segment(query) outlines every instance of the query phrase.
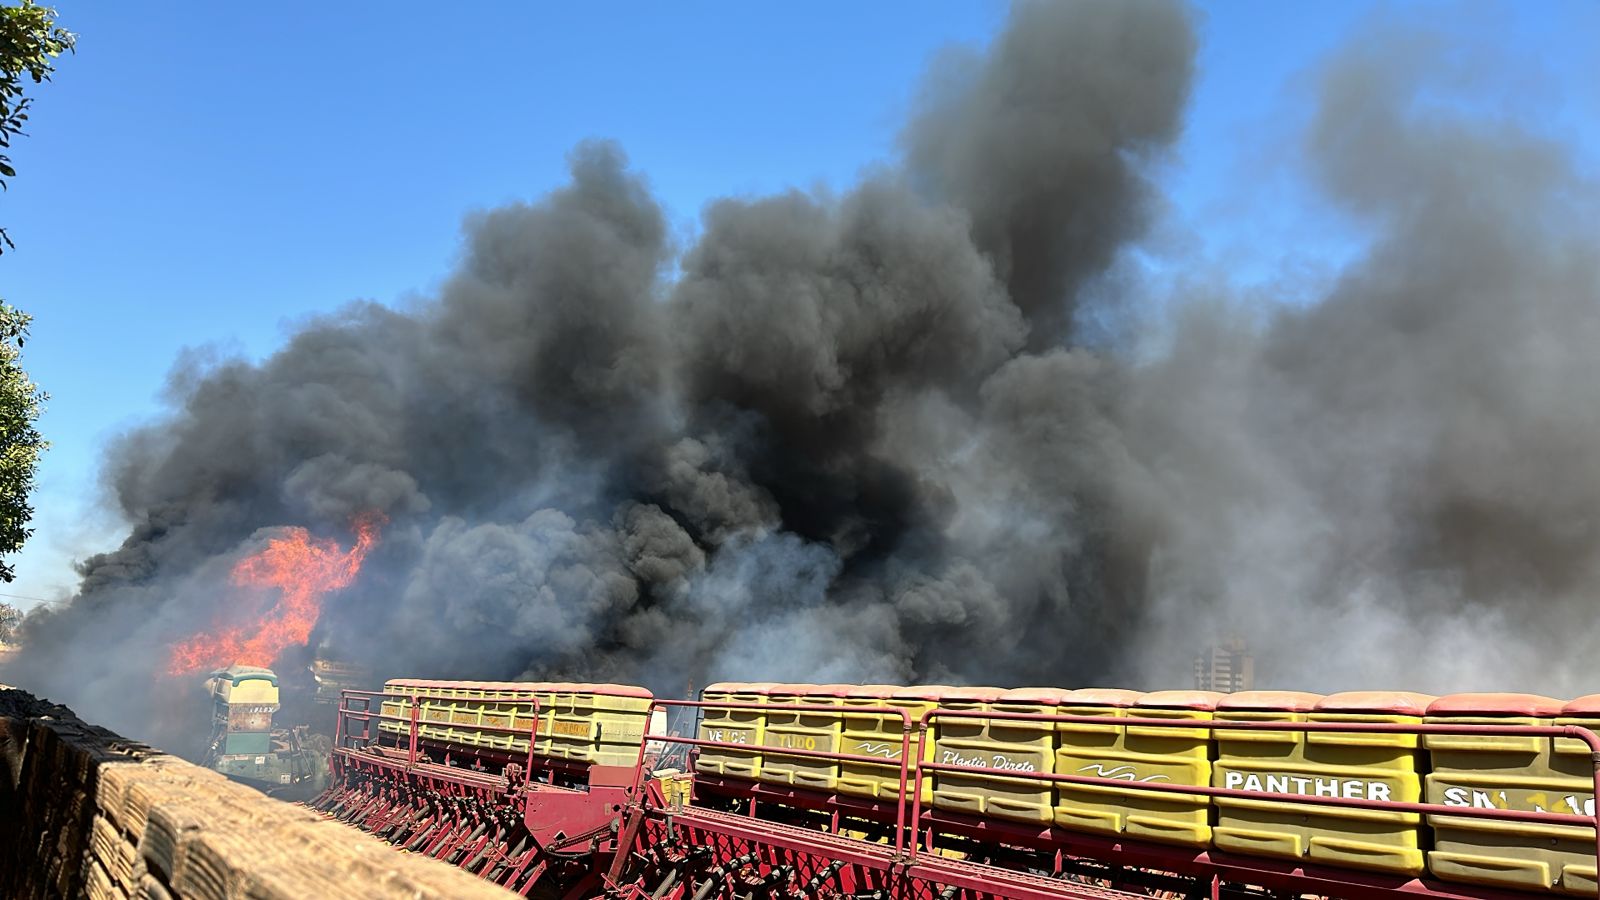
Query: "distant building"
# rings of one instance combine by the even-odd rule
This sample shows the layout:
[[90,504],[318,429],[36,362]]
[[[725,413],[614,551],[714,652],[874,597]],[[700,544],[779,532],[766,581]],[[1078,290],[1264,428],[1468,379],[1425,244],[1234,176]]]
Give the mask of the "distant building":
[[1250,690],[1254,684],[1254,661],[1244,640],[1238,637],[1231,637],[1209,648],[1195,659],[1195,684],[1197,689],[1229,693]]

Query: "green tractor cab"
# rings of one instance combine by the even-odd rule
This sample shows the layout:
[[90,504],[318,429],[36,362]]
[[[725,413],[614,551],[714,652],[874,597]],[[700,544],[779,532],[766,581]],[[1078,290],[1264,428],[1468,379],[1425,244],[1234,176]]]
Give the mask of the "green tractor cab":
[[280,705],[278,679],[271,669],[237,665],[211,673],[205,684],[213,705],[213,734],[203,765],[271,795],[294,799],[317,794],[325,787],[328,775],[328,746],[325,738],[308,734],[306,728],[274,729],[272,720]]

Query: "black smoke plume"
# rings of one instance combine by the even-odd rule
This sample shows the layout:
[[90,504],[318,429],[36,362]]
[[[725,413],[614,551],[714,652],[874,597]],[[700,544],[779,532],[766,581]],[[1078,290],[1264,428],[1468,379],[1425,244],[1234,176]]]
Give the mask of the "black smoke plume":
[[1181,136],[1197,51],[1193,16],[1174,2],[1020,3],[989,49],[941,57],[904,128],[902,165],[875,170],[842,196],[799,193],[710,203],[691,246],[679,247],[646,183],[613,144],[587,143],[572,151],[570,184],[540,200],[471,218],[463,262],[434,300],[409,313],[362,303],[306,325],[267,361],[195,363],[173,375],[171,415],[118,441],[105,463],[114,502],[135,525],[122,547],[85,561],[81,593],[68,607],[31,616],[15,678],[117,728],[147,734],[159,703],[128,696],[160,667],[163,649],[230,604],[226,570],[273,526],[297,523],[339,537],[354,513],[376,508],[392,522],[357,585],[330,601],[316,638],[328,651],[394,676],[632,680],[668,693],[716,679],[1182,685],[1193,653],[1222,633],[1244,633],[1279,687],[1582,691],[1600,572],[1600,271],[1593,190],[1564,148],[1504,115],[1480,115],[1448,97],[1457,49],[1399,22],[1375,22],[1319,70],[1298,158],[1336,211],[1364,229],[1368,245],[1321,295],[1299,305],[1253,303],[1226,282],[1175,297],[1130,265],[1165,209],[1155,177]]

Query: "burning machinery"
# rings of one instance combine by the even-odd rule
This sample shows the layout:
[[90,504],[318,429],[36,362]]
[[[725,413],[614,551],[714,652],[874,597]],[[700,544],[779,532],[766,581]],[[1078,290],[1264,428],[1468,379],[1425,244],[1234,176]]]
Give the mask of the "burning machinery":
[[271,669],[237,665],[211,673],[205,684],[212,700],[213,735],[203,764],[231,778],[273,794],[309,796],[325,788],[327,776],[327,751],[305,728],[273,729],[273,718],[279,707],[279,680]]

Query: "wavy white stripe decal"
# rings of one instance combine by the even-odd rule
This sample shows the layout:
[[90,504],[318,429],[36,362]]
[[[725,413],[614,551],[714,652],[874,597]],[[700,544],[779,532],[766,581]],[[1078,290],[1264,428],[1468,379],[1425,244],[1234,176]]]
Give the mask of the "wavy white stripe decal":
[[1158,781],[1170,780],[1168,776],[1158,774],[1139,778],[1135,767],[1128,765],[1124,765],[1109,769],[1105,768],[1104,764],[1092,764],[1080,768],[1078,772],[1090,772],[1100,777],[1137,783],[1148,783]]

